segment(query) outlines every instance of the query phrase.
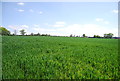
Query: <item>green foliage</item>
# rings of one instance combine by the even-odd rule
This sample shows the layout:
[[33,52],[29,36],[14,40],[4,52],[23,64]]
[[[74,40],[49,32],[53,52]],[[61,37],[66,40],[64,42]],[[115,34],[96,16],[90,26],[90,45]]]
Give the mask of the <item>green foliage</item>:
[[85,33],[84,35],[83,33],[83,37],[86,37]]
[[119,68],[118,61],[118,40],[114,39],[99,39],[93,38],[95,39],[90,38],[68,37],[58,37],[40,36],[3,36],[3,41],[4,41],[2,45],[3,47],[3,56],[2,61],[3,79],[115,79],[119,78],[118,73],[118,66]]
[[71,37],[73,37],[72,33],[70,36]]
[[98,35],[94,35],[94,38],[100,38],[100,36]]
[[113,34],[111,33],[107,33],[109,34],[104,34],[104,37],[107,38],[112,38],[113,36]]
[[4,27],[0,27],[0,35],[10,35],[10,31],[9,31],[5,28]]
[[20,30],[21,35],[24,35],[26,33],[24,29]]

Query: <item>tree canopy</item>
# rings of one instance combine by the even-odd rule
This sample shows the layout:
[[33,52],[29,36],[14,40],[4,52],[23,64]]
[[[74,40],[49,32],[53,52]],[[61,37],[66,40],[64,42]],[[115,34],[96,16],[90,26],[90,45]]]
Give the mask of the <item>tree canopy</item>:
[[0,35],[10,35],[10,31],[3,27],[0,27]]
[[20,30],[21,35],[24,35],[26,33],[24,29]]
[[112,38],[113,36],[113,34],[111,33],[107,33],[109,34],[104,34],[104,37],[107,38]]

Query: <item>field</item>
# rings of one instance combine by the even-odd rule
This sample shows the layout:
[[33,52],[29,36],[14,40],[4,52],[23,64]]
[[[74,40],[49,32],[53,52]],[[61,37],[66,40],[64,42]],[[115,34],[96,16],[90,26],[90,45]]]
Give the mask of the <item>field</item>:
[[60,37],[30,36],[3,36],[2,41],[3,41],[2,46],[2,52],[3,50],[2,57],[2,69],[3,79],[115,79],[119,78],[118,73],[118,66],[119,68],[118,61],[118,40],[116,39],[107,39],[89,38],[69,37]]

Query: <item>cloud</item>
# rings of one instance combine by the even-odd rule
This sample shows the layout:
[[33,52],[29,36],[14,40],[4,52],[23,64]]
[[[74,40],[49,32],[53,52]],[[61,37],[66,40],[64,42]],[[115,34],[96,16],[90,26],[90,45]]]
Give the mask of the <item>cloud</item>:
[[64,27],[64,25],[58,24],[54,24],[56,25],[52,25],[52,27]]
[[32,9],[28,10],[31,12],[34,12],[34,10]]
[[96,18],[96,21],[100,22],[104,20],[101,18]]
[[[88,36],[91,36],[98,35],[102,36],[106,33],[113,33],[117,36],[116,32],[117,34],[117,27],[111,28],[105,26],[105,27],[100,25],[94,24],[74,24],[68,25],[64,22],[55,22],[55,24],[51,25],[47,24],[49,23],[44,24],[52,29],[53,29],[55,30],[51,32],[49,31],[50,34],[58,35],[62,35],[65,36],[63,35],[69,36],[70,34],[77,35],[83,35],[84,33]],[[98,22],[101,22],[105,24],[109,24],[109,22],[104,20],[103,18],[96,18],[97,23]]]
[[93,33],[93,31],[98,31],[98,26],[94,24],[83,24],[85,25],[77,24],[73,24],[71,25],[70,25],[64,28],[61,28],[60,30],[65,32],[69,34],[67,35],[73,34],[77,35],[81,35],[84,34],[84,33],[88,35],[92,35]]
[[51,27],[63,27],[67,24],[64,22],[54,22],[56,23],[52,25],[46,24],[47,25]]
[[21,25],[22,28],[29,28],[29,26],[27,25]]
[[15,30],[28,29],[30,27],[27,25],[9,25],[8,27],[11,29]]
[[24,12],[24,10],[22,9],[17,10],[20,12]]
[[118,10],[112,10],[113,13],[118,13]]
[[23,6],[25,4],[22,2],[20,2],[16,4]]
[[18,28],[14,25],[9,25],[8,27],[14,30],[16,30]]
[[82,36],[84,34],[88,35],[86,36],[91,36],[98,35],[102,36],[106,33],[113,33],[116,37],[117,35],[117,33],[118,29],[116,28],[112,28],[112,29],[105,27],[95,24],[73,24],[69,25],[65,27],[57,29],[56,30],[56,34],[59,34],[57,32],[61,33],[60,32],[62,33],[58,35],[62,35],[61,34],[68,36],[71,34],[76,35],[81,35]]
[[97,18],[95,19],[97,22],[101,22],[105,24],[109,24],[110,23],[102,18]]
[[[104,36],[105,33],[112,33],[115,35],[113,36],[118,36],[118,29],[119,28],[115,27],[112,28],[95,24],[73,24],[67,25],[63,27],[57,27],[59,28],[52,27],[45,25],[48,27],[46,28],[40,27],[40,25],[36,24],[34,24],[34,25],[30,27],[31,26],[25,25],[10,25],[7,27],[11,30],[12,29],[13,31],[16,30],[19,32],[19,30],[24,29],[26,29],[24,30],[28,33],[26,34],[34,33],[38,33],[38,32],[42,34],[59,35],[57,36],[61,35],[59,36],[70,36],[70,34],[77,35],[83,36],[81,35],[86,34],[86,36],[92,36],[97,35]],[[62,24],[67,24],[65,23],[61,23]],[[57,24],[61,24],[59,23],[57,23]]]
[[33,30],[34,33],[38,33],[36,32],[47,34],[50,32],[57,31],[55,29],[45,28],[40,27],[40,25],[36,24],[35,24],[31,27],[34,27],[30,29]]
[[18,35],[19,34],[21,33],[19,31],[23,29],[26,31],[24,32],[28,32],[25,34],[29,34],[30,33],[29,30],[30,27],[27,25],[9,25],[8,28],[14,31],[15,30],[16,30]]
[[34,27],[33,30],[35,30],[35,31],[44,33],[45,32],[52,32],[57,30],[53,29],[50,29],[37,27]]
[[43,14],[43,12],[41,11],[39,11],[38,14]]

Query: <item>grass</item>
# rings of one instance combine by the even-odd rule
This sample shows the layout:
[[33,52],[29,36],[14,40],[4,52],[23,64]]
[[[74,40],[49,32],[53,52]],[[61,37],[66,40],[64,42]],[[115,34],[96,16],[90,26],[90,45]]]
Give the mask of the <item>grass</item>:
[[115,79],[119,78],[118,71],[119,66],[118,63],[118,40],[116,39],[105,39],[89,38],[69,37],[53,37],[35,36],[5,36],[1,39],[3,40],[2,47],[3,45],[2,61],[3,79]]

